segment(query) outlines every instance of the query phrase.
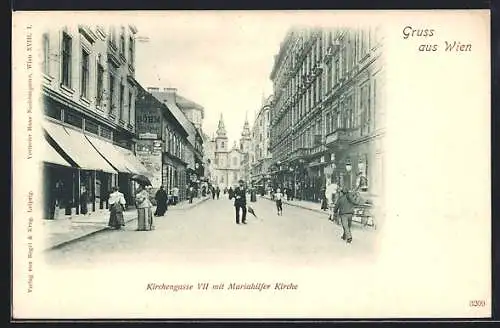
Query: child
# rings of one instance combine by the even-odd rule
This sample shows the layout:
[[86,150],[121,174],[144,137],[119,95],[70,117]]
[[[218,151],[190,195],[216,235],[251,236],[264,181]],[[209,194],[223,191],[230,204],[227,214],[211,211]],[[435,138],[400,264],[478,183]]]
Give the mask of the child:
[[280,188],[277,188],[275,195],[274,193],[275,202],[276,200],[277,213],[278,215],[282,215],[282,201],[283,195],[281,192]]

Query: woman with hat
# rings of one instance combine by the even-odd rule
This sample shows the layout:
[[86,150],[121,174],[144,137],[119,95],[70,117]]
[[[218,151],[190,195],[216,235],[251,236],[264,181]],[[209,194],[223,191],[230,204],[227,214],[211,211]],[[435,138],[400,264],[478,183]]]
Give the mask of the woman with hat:
[[151,202],[149,198],[149,193],[146,187],[141,185],[138,190],[135,200],[135,204],[137,209],[138,217],[138,226],[137,230],[142,231],[153,230],[154,226],[153,225],[153,217],[151,208],[152,206]]

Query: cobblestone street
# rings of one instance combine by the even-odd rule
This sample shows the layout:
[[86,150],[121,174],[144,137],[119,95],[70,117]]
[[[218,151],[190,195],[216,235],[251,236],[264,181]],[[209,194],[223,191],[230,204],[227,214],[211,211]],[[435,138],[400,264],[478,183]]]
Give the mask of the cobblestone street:
[[248,203],[254,209],[258,217],[248,214],[247,225],[236,225],[234,217],[234,206],[225,196],[218,200],[209,200],[191,209],[179,211],[168,210],[164,217],[155,218],[155,231],[136,231],[136,221],[129,222],[123,231],[105,231],[46,253],[48,264],[74,266],[75,263],[91,266],[108,263],[153,263],[164,262],[169,264],[178,263],[226,263],[230,262],[288,264],[333,264],[347,258],[370,255],[375,244],[376,231],[353,225],[354,242],[349,246],[340,239],[342,228],[327,220],[325,215],[293,206],[285,205],[282,217],[277,215],[272,201],[260,197],[256,203]]

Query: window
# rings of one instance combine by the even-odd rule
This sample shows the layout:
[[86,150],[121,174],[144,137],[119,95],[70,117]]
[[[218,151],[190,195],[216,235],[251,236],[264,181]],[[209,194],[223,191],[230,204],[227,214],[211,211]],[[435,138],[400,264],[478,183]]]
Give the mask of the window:
[[98,124],[94,122],[89,120],[85,120],[85,131],[87,131],[97,135],[98,133]]
[[129,39],[129,62],[130,66],[134,67],[134,59],[135,61],[134,54],[134,40],[131,35],[131,37]]
[[119,107],[119,119],[122,120],[123,120],[124,108],[124,101],[125,91],[125,87],[122,83],[120,86],[120,90]]
[[46,32],[44,35],[43,33],[43,62],[42,66],[43,72],[44,73],[48,75],[50,74],[50,68],[49,70],[50,64],[50,45],[49,36]]
[[111,27],[110,29],[109,36],[110,34],[110,38],[109,40],[112,45],[115,46],[115,50],[116,48],[116,31],[115,27]]
[[224,149],[224,142],[221,142],[221,148]]
[[233,157],[233,166],[237,166],[237,158],[235,157]]
[[64,86],[71,87],[71,68],[72,46],[72,39],[67,33],[63,33],[62,50],[62,83]]
[[82,117],[79,116],[70,112],[65,112],[65,117],[64,121],[69,124],[76,127],[81,128],[83,127],[83,121]]
[[81,68],[81,96],[85,98],[88,98],[89,74],[89,53],[86,51],[82,49]]
[[103,84],[104,73],[104,69],[100,62],[99,64],[98,62],[97,69],[97,88],[96,105],[99,107],[103,106],[102,105],[103,95],[104,91]]
[[361,135],[364,135],[370,132],[370,90],[368,82],[368,83],[363,86],[361,90],[361,108],[360,119]]
[[114,103],[115,95],[115,79],[113,75],[110,72],[109,77],[109,112],[110,114],[114,114],[115,112],[115,101]]
[[338,56],[337,57],[335,60],[334,76],[334,81],[336,85],[339,81],[340,79],[340,60]]
[[112,133],[110,129],[105,128],[101,126],[100,133],[101,136],[103,137],[111,140],[112,138]]
[[133,97],[133,93],[131,92],[129,92],[128,110],[128,120],[129,124],[132,124],[132,115]]
[[120,38],[120,54],[125,55],[125,35],[124,28],[121,29]]

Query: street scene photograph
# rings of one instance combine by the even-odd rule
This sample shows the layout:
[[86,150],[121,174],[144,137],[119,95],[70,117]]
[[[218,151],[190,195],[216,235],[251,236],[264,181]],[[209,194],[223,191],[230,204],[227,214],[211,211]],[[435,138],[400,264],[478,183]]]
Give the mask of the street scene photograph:
[[378,229],[383,218],[384,148],[384,94],[383,35],[377,26],[345,27],[273,23],[260,25],[254,20],[244,24],[236,18],[220,19],[201,17],[195,26],[188,20],[175,20],[159,25],[134,25],[125,21],[108,26],[79,24],[49,28],[41,34],[42,63],[43,159],[43,223],[47,264],[53,265],[94,265],[151,261],[159,257],[166,263],[235,261],[307,264],[339,262],[347,258],[370,256],[376,250]]
[[[183,11],[18,13],[13,24],[13,146],[12,313],[17,318],[50,319],[250,319],[285,318],[348,319],[455,317],[480,318],[491,313],[491,259],[490,166],[489,13],[482,11],[298,11]],[[460,44],[464,51],[448,51],[445,44]],[[464,188],[464,174],[474,174]]]

